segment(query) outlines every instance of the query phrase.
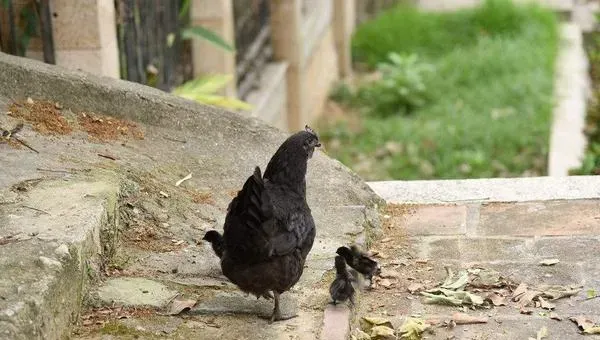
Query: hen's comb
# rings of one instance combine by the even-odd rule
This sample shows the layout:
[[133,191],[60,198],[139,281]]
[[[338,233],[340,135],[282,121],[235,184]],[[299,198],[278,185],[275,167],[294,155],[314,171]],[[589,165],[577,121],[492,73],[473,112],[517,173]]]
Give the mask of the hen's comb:
[[307,125],[305,125],[305,131],[310,133],[314,135],[316,135],[316,134],[312,128]]

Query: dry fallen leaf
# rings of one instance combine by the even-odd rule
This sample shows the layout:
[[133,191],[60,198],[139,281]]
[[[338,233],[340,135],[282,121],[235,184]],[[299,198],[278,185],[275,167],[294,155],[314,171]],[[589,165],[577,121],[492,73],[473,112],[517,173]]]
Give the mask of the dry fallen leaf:
[[469,282],[470,286],[476,288],[497,288],[502,287],[506,285],[499,272],[491,269],[486,269],[476,268],[479,270],[472,270],[468,272],[476,276]]
[[400,276],[400,275],[397,271],[385,269],[382,269],[380,274],[378,275],[382,278],[399,278]]
[[495,293],[491,293],[485,298],[488,300],[495,306],[502,306],[507,304],[505,297],[499,295]]
[[527,284],[523,283],[521,283],[515,290],[513,293],[513,297],[512,300],[514,301],[518,301],[525,292],[527,292],[527,288],[528,288]]
[[359,321],[360,326],[361,330],[367,333],[370,333],[371,329],[376,326],[385,326],[393,329],[393,326],[391,322],[387,319],[379,317],[362,317]]
[[461,271],[457,274],[455,276],[451,269],[447,267],[446,269],[447,275],[446,279],[441,286],[441,288],[456,290],[464,288],[468,282],[469,277],[467,271]]
[[352,336],[351,336],[353,340],[369,340],[371,339],[370,335],[366,333],[359,329],[355,329],[353,332]]
[[457,312],[452,315],[452,320],[455,324],[459,325],[470,324],[486,323],[488,322],[488,318],[483,316],[472,316],[465,313],[464,313]]
[[422,333],[430,326],[423,321],[421,318],[408,317],[402,325],[399,330],[400,335],[400,339],[413,340],[418,340],[422,339]]
[[408,291],[412,294],[416,293],[424,289],[426,287],[422,284],[418,283],[412,283],[407,287]]
[[539,262],[539,264],[543,266],[551,266],[559,263],[561,261],[558,259],[546,259]]
[[371,330],[370,335],[371,339],[376,340],[396,340],[395,332],[392,328],[385,326],[374,326]]
[[580,286],[578,287],[570,287],[555,285],[544,285],[537,288],[543,292],[542,296],[551,300],[555,300],[576,295],[584,288]]
[[197,300],[193,300],[190,299],[186,300],[174,300],[171,304],[167,313],[167,315],[177,315],[192,308],[197,302]]
[[519,314],[529,315],[533,314],[533,310],[522,307],[521,307],[519,312],[521,313]]
[[552,311],[549,315],[549,318],[554,320],[561,321],[562,321],[562,317],[561,317],[557,314],[553,312]]
[[585,316],[581,315],[577,316],[569,318],[569,319],[577,324],[579,329],[585,334],[600,334],[600,326],[597,325],[592,321]]
[[542,327],[537,333],[535,338],[530,337],[529,339],[532,340],[541,340],[547,337],[548,333],[547,329],[546,327]]
[[393,283],[388,279],[382,279],[377,281],[377,284],[387,289],[390,289],[392,287]]
[[540,296],[538,299],[540,303],[540,307],[543,309],[553,310],[556,306],[556,305],[545,300]]

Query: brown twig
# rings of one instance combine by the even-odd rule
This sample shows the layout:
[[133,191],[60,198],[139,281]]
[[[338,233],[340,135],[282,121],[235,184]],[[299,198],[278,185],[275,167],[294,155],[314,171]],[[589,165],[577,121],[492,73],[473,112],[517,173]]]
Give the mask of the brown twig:
[[97,155],[101,157],[109,159],[115,161],[119,159],[115,157],[110,155],[104,154],[102,154],[98,153]]
[[174,138],[167,136],[163,136],[164,139],[176,142],[183,143],[183,144],[187,143],[187,140],[182,140]]
[[25,205],[22,205],[22,207],[30,209],[36,211],[49,215],[51,215],[51,214],[43,210],[36,208]]
[[39,151],[29,145],[29,144],[22,140],[18,138],[13,136],[14,137],[10,137],[15,140],[32,151],[39,154]]
[[36,170],[41,171],[48,172],[65,173],[71,173],[71,171],[67,170],[58,170],[50,169],[40,168],[36,168]]

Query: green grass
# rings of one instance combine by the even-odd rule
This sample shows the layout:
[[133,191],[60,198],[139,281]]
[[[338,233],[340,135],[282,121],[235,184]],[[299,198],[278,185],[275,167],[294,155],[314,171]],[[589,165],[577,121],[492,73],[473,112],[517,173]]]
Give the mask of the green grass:
[[[545,174],[551,116],[554,66],[558,43],[558,21],[553,13],[533,5],[517,6],[507,1],[493,0],[478,8],[450,13],[423,13],[407,7],[399,7],[358,28],[353,42],[354,52],[357,57],[371,65],[385,60],[388,52],[418,53],[424,61],[433,64],[437,71],[429,80],[429,90],[433,100],[426,106],[407,116],[394,115],[388,118],[379,118],[373,115],[363,115],[355,132],[343,122],[325,129],[322,133],[326,142],[332,142],[328,152],[369,179],[469,178],[518,176],[524,173]],[[396,145],[386,151],[386,143]]]

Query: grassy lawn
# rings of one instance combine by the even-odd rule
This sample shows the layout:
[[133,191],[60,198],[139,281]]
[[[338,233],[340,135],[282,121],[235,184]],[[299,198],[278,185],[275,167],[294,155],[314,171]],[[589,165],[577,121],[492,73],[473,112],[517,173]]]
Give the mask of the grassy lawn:
[[[372,67],[386,60],[389,52],[417,54],[421,62],[430,64],[435,71],[425,76],[427,103],[402,114],[391,112],[377,115],[369,105],[369,98],[358,104],[351,97],[343,101],[344,118],[325,123],[321,129],[328,153],[354,169],[368,179],[410,179],[502,177],[545,174],[551,118],[554,65],[558,43],[558,21],[552,12],[532,5],[518,7],[507,1],[496,0],[487,2],[481,7],[449,13],[424,13],[408,7],[398,7],[359,27],[353,40],[353,51],[357,60]],[[346,98],[357,95],[345,93]]]

